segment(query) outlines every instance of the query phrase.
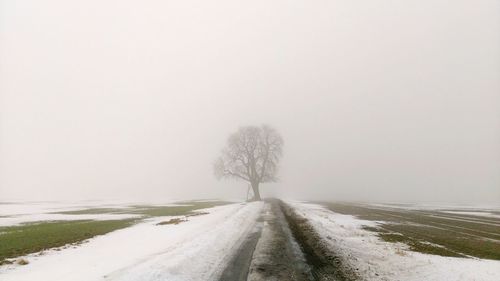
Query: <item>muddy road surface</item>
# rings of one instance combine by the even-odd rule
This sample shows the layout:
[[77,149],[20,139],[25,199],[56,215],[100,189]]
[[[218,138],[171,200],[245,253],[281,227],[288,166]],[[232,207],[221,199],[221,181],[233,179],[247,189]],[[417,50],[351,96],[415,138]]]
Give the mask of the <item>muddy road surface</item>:
[[262,213],[252,232],[244,240],[235,255],[228,263],[219,280],[224,281],[259,281],[264,280],[271,281],[275,280],[300,281],[322,281],[326,280],[341,281],[348,281],[357,279],[353,271],[343,264],[340,258],[330,251],[326,245],[304,218],[297,216],[291,208],[281,201],[276,199],[268,199],[265,203]]

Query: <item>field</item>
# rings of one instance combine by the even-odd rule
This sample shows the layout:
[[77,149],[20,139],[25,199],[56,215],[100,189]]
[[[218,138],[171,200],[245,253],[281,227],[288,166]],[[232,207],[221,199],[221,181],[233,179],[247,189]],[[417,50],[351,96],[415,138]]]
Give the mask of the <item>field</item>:
[[[196,210],[227,204],[229,202],[217,201],[184,201],[169,205],[138,205],[124,206],[127,208],[107,208],[95,207],[68,211],[52,212],[48,214],[68,216],[72,219],[63,221],[53,220],[30,222],[18,225],[6,226],[0,227],[0,264],[12,262],[8,259],[53,248],[61,247],[66,245],[80,242],[98,235],[102,235],[112,231],[128,227],[147,218],[165,216],[178,216],[194,214]],[[140,215],[139,218],[112,219],[98,220],[78,219],[87,215],[95,215],[97,219],[101,215],[110,215],[108,214],[133,215]],[[7,219],[10,216],[3,216]]]
[[209,208],[222,205],[228,204],[228,202],[222,201],[184,201],[180,202],[175,202],[174,204],[162,206],[163,205],[132,205],[127,208],[92,208],[70,211],[57,212],[57,214],[77,215],[96,214],[137,214],[150,217],[163,216],[177,216],[190,214],[199,209]]
[[0,228],[0,263],[5,262],[5,259],[25,255],[30,253],[42,251],[50,248],[59,247],[72,243],[79,242],[97,235],[102,235],[115,230],[130,226],[136,221],[132,219],[125,220],[99,221],[77,221],[55,222],[50,222],[7,227]]
[[443,208],[437,210],[429,209],[411,209],[404,206],[378,205],[343,203],[328,203],[322,202],[321,204],[336,213],[354,215],[363,220],[383,222],[374,227],[365,227],[365,229],[376,232],[383,240],[391,242],[401,242],[409,245],[411,250],[419,252],[444,256],[459,257],[475,257],[496,260],[500,260],[500,217],[497,210],[479,210]]
[[262,202],[230,203],[220,201],[186,201],[167,204],[135,204],[91,202],[69,203],[44,202],[0,206],[0,257],[4,264],[0,268],[0,279],[7,281],[57,280],[92,281],[225,280],[340,280],[368,280],[372,281],[421,280],[433,281],[452,280],[476,280],[493,281],[500,280],[500,236],[500,219],[498,209],[428,207],[400,205],[266,200]]

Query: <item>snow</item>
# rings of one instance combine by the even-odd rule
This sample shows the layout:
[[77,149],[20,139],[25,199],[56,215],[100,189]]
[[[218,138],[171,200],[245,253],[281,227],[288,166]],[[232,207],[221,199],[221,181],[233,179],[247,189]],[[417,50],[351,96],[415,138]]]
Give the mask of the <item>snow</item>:
[[[125,210],[135,206],[139,206],[143,205],[150,206],[184,206],[187,204],[177,204],[178,201],[170,200],[161,200],[159,199],[154,201],[132,201],[114,200],[72,201],[54,201],[28,202],[24,201],[0,202],[0,217],[25,215],[32,214],[55,213],[70,211],[75,211],[87,209],[98,208],[123,209]],[[202,201],[213,201],[211,200],[199,200]]]
[[[138,214],[126,214],[127,210],[134,206],[146,205],[149,206],[185,206],[184,204],[166,203],[147,203],[111,201],[82,201],[80,202],[18,202],[0,203],[0,227],[20,225],[26,223],[53,221],[86,220],[119,220],[133,218],[138,218],[142,216]],[[123,213],[117,214],[113,213],[91,214],[61,214],[61,212],[85,210],[94,208],[105,209],[123,209]]]
[[53,213],[57,212],[72,211],[93,208],[128,208],[125,203],[114,202],[92,201],[85,201],[81,202],[10,202],[6,203],[4,202],[0,202],[0,216],[15,216],[33,214]]
[[244,204],[234,204],[205,209],[209,214],[205,215],[189,217],[189,221],[174,225],[157,225],[157,223],[173,217],[162,217],[151,219],[131,227],[115,231],[105,235],[92,238],[86,243],[74,248],[69,248],[58,251],[49,251],[42,256],[31,255],[27,257],[30,263],[24,266],[9,266],[0,268],[0,279],[4,281],[53,280],[91,281],[96,280],[146,281],[151,280],[211,280],[216,279],[221,270],[223,265],[237,248],[239,241],[251,231],[263,205],[262,202]]
[[134,214],[86,214],[78,215],[56,214],[33,214],[31,215],[23,215],[7,217],[0,218],[0,227],[5,226],[11,226],[34,222],[58,221],[79,220],[120,220],[132,218],[138,218],[142,215]]
[[479,212],[496,211],[500,211],[500,205],[486,204],[465,205],[463,204],[441,203],[408,203],[404,204],[398,203],[360,203],[363,205],[368,205],[372,207],[380,207],[384,209],[390,208],[397,209],[415,210],[434,211],[460,211],[464,210],[468,212]]
[[496,218],[500,218],[500,215],[494,214],[490,212],[480,211],[442,211],[445,213],[455,214],[462,215],[469,215],[481,217],[487,217]]
[[391,243],[382,241],[372,232],[362,229],[363,226],[376,226],[379,222],[362,220],[349,215],[344,215],[332,212],[318,205],[294,202],[287,202],[296,209],[297,213],[308,219],[316,230],[329,244],[335,252],[340,254],[365,280],[376,280],[385,281],[394,280],[417,281],[440,281],[444,280],[451,281],[496,281],[500,280],[500,261],[478,259],[472,258],[458,258],[437,256],[408,251],[406,245],[398,243]]

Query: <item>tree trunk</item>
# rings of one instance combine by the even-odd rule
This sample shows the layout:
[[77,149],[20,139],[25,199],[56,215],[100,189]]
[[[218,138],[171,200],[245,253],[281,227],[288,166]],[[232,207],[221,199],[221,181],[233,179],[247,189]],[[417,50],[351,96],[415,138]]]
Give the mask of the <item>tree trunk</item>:
[[259,184],[258,182],[256,183],[252,183],[251,186],[252,184],[252,189],[254,194],[254,198],[252,198],[256,201],[261,201],[261,199],[259,189]]

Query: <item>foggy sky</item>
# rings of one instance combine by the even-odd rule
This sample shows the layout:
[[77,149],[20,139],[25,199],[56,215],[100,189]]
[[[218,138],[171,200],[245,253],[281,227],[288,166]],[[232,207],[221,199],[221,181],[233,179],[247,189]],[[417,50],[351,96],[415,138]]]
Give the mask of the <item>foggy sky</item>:
[[261,185],[262,194],[301,199],[396,201],[500,202],[500,2],[495,0],[437,0],[391,1],[387,0],[249,1],[130,1],[16,1],[0,0],[0,200],[120,199],[137,200],[184,198],[244,197],[247,184],[235,181],[217,182],[213,175],[212,165],[228,136],[240,126],[270,124],[284,136],[285,144],[279,183]]

